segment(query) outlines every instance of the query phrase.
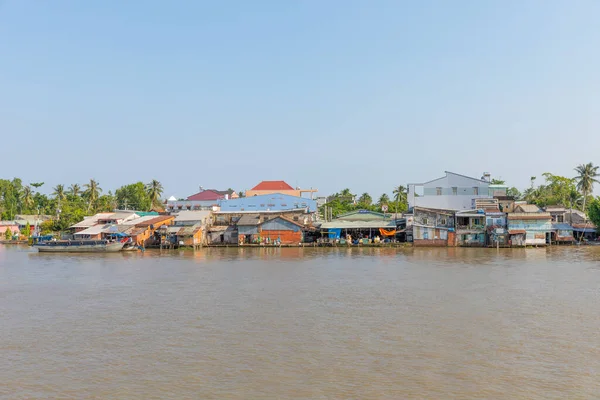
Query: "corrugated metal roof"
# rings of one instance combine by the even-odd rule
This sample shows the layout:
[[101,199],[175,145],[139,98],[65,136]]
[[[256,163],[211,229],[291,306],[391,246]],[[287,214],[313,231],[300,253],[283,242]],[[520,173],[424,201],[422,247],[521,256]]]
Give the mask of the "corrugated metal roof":
[[172,214],[175,218],[175,222],[181,222],[198,221],[200,222],[211,216],[212,211],[201,210],[199,211],[181,211],[176,214]]
[[101,219],[105,218],[113,214],[114,213],[98,213],[92,216],[88,216],[84,217],[84,220],[77,223],[71,226],[70,228],[84,228],[96,225],[98,220]]
[[570,225],[566,223],[552,223],[552,228],[558,230],[573,230],[573,227]]
[[242,225],[243,226],[252,226],[259,225],[260,221],[259,214],[246,214],[241,216],[237,223],[238,226]]
[[110,225],[96,225],[91,227],[90,227],[74,234],[75,236],[84,235],[96,235],[104,232],[108,232]]
[[[279,216],[274,218],[266,220],[259,224],[261,225],[265,223],[279,219],[283,220],[298,226],[302,228],[304,227],[304,225],[296,221],[294,221],[288,218],[286,218],[282,216]],[[238,224],[239,226],[239,221]]]
[[192,201],[216,201],[220,199],[224,199],[226,194],[222,194],[216,191],[208,189],[209,190],[204,190],[188,197],[187,200]]
[[520,209],[525,213],[539,213],[541,212],[540,208],[536,205],[532,204],[520,204],[516,206],[515,205],[515,209]]
[[167,216],[163,216],[155,217],[149,220],[138,223],[135,224],[136,227],[147,227],[151,225],[159,224],[159,223],[171,220],[175,219],[174,218],[174,216],[168,215]]
[[126,221],[121,222],[119,225],[125,225],[130,227],[133,226],[152,220],[157,217],[154,215],[148,215],[150,216],[146,216]]
[[371,229],[396,227],[395,222],[393,221],[349,221],[339,220],[337,221],[326,222],[321,225],[322,230],[323,229]]
[[221,232],[225,231],[230,227],[228,226],[212,226],[207,230],[210,232]]
[[529,213],[527,212],[525,213],[509,213],[506,217],[510,220],[522,220],[527,219],[532,220],[539,219],[543,220],[544,219],[551,219],[551,214],[546,212],[533,212]]
[[179,236],[191,236],[195,234],[201,230],[201,228],[199,227],[194,226],[191,226],[187,227],[181,228],[177,234]]
[[133,212],[128,212],[124,211],[122,212],[118,212],[107,215],[109,216],[98,218],[101,220],[119,220],[130,219],[139,218],[139,215],[138,215]]

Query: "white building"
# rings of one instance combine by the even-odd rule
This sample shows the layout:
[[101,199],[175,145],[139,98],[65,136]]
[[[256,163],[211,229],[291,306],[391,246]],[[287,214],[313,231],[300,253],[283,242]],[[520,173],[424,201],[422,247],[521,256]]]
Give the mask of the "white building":
[[474,199],[483,198],[490,198],[501,193],[507,194],[505,185],[491,185],[489,181],[489,174],[485,174],[482,179],[474,178],[446,171],[445,176],[428,182],[417,184],[408,184],[408,200],[409,208],[416,207],[414,206],[437,209],[454,210],[471,210],[474,206]]

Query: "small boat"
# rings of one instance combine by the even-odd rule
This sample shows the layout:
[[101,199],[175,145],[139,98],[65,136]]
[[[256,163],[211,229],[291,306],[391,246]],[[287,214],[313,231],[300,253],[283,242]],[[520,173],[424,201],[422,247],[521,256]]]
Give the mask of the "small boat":
[[50,241],[43,241],[33,244],[33,247],[37,248],[39,252],[96,252],[100,253],[107,252],[118,252],[122,250],[124,244],[120,242],[114,242],[106,240],[52,240]]

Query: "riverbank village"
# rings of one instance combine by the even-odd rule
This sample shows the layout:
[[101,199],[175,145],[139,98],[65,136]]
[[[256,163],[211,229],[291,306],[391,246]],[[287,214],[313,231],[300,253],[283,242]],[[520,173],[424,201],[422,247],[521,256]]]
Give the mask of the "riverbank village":
[[[60,234],[61,239],[84,240],[100,240],[110,238],[126,238],[140,247],[170,249],[183,247],[224,246],[428,246],[455,247],[519,247],[582,244],[595,244],[598,240],[597,228],[582,211],[562,206],[550,206],[543,208],[507,196],[507,185],[492,184],[489,173],[477,178],[446,171],[443,176],[426,182],[407,184],[408,211],[403,213],[388,212],[388,206],[383,206],[380,212],[360,209],[334,217],[327,205],[332,199],[319,196],[316,189],[295,188],[283,181],[262,181],[240,197],[234,190],[201,189],[185,198],[171,197],[164,201],[162,209],[145,212],[130,210],[118,210],[86,217]],[[0,221],[0,232],[14,231],[13,241],[19,239],[19,234],[27,226],[34,228],[52,217],[43,215],[17,215],[13,221]]]

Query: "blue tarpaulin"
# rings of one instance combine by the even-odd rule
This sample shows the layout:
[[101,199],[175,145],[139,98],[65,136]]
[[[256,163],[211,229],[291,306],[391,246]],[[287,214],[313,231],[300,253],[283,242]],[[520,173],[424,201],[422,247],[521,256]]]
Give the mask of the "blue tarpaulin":
[[328,229],[328,238],[333,239],[340,239],[342,229],[340,228],[331,228],[333,229]]

